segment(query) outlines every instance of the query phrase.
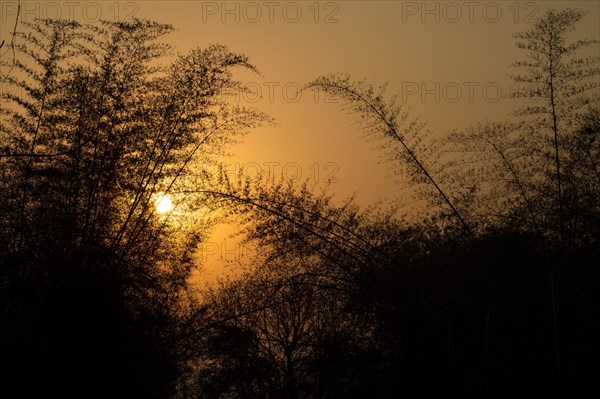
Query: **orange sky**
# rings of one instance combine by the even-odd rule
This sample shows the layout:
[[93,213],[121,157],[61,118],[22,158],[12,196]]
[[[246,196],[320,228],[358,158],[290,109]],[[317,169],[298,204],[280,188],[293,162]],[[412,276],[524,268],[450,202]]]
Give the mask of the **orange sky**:
[[[97,2],[60,1],[22,2],[21,18],[27,20],[37,17],[57,17],[94,21],[100,17],[111,20],[133,16],[173,24],[178,30],[168,38],[182,53],[197,46],[204,47],[211,43],[220,43],[249,56],[265,76],[248,76],[263,98],[254,104],[277,119],[279,125],[255,130],[232,150],[238,157],[229,160],[232,170],[251,163],[254,172],[256,166],[322,183],[329,177],[336,178],[330,189],[341,199],[357,191],[359,203],[370,204],[381,198],[393,199],[399,191],[385,165],[379,164],[381,157],[374,144],[363,141],[353,119],[339,111],[337,106],[306,92],[298,99],[296,88],[319,75],[338,72],[350,73],[356,79],[365,77],[380,83],[389,82],[389,93],[400,93],[400,99],[437,134],[478,121],[505,119],[515,102],[501,97],[510,93],[509,65],[522,56],[515,47],[512,33],[530,28],[533,20],[550,8],[576,7],[589,12],[574,34],[579,38],[600,38],[600,1],[472,1],[413,2],[409,1],[268,2],[176,1],[157,0],[130,2],[101,1]],[[0,41],[8,39],[14,20],[17,1],[4,1],[0,2]],[[225,228],[220,228],[214,238],[215,243],[222,244]],[[213,255],[209,263],[217,265],[220,255]]]

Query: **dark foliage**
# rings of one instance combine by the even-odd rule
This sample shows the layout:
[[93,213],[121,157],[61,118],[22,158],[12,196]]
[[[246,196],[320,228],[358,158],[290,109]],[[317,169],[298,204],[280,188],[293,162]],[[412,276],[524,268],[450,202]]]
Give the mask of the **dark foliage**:
[[[599,295],[600,280],[598,147],[597,58],[576,55],[595,41],[564,42],[564,36],[584,15],[576,10],[550,11],[529,31],[517,34],[518,44],[532,59],[515,64],[526,71],[514,79],[531,84],[516,95],[539,98],[541,106],[522,110],[517,122],[480,124],[429,146],[422,126],[385,95],[385,88],[337,75],[319,78],[306,87],[339,96],[345,109],[360,117],[366,134],[380,139],[393,164],[406,166],[411,194],[427,202],[428,208],[411,217],[382,205],[363,210],[351,199],[338,204],[325,193],[316,194],[307,184],[231,181],[225,176],[212,176],[202,167],[244,131],[267,119],[262,113],[229,104],[225,93],[246,88],[232,77],[233,66],[257,72],[246,57],[216,45],[176,57],[168,67],[161,66],[170,49],[159,41],[173,27],[145,21],[83,25],[68,21],[40,20],[28,24],[11,44],[18,55],[4,79],[22,91],[3,95],[0,130],[0,317],[1,397],[146,398],[298,398],[583,397],[593,387],[600,346]],[[238,225],[252,256],[242,275],[199,293],[190,288],[194,251],[209,226],[204,209],[218,209]],[[157,202],[169,194],[178,210],[158,213]],[[445,162],[440,155],[449,150],[464,155]],[[445,174],[431,173],[436,161],[445,164]],[[470,180],[473,164],[485,171]]]
[[[5,372],[0,389],[1,397],[167,397],[182,365],[175,337],[185,320],[192,293],[187,283],[194,266],[191,255],[209,223],[194,216],[200,205],[191,206],[184,202],[204,203],[201,195],[184,192],[191,182],[201,184],[210,178],[193,163],[208,162],[238,135],[263,118],[260,114],[228,104],[224,92],[242,85],[233,79],[231,69],[237,66],[256,71],[246,58],[217,45],[176,57],[171,66],[160,66],[170,48],[159,41],[173,27],[146,21],[92,25],[56,20],[38,20],[25,24],[26,32],[16,32],[14,69],[1,79],[18,87],[18,92],[2,93],[2,123],[0,127],[0,325],[0,352]],[[168,194],[182,212],[157,213],[155,201]]]

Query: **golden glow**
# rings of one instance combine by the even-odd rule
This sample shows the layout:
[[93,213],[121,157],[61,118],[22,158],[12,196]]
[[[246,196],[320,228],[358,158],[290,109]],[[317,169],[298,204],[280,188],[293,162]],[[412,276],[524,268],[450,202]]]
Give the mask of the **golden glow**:
[[162,213],[167,213],[173,210],[174,206],[171,199],[170,195],[166,194],[167,195],[160,195],[155,201],[156,211],[159,213],[164,214]]

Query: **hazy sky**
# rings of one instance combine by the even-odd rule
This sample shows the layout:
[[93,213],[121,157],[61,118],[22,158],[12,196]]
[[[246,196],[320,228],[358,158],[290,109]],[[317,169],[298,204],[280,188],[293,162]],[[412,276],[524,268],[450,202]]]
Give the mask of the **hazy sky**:
[[[298,96],[297,88],[319,75],[342,72],[359,79],[365,77],[378,83],[389,82],[389,94],[400,93],[399,99],[436,134],[479,121],[505,119],[516,102],[503,98],[511,92],[510,65],[523,55],[514,47],[513,33],[527,29],[549,8],[577,7],[588,12],[572,37],[600,39],[600,1],[430,1],[402,1],[274,2],[170,1],[160,0],[129,2],[102,1],[98,2],[74,1],[22,2],[21,19],[30,20],[36,17],[53,17],[73,18],[80,21],[103,19],[145,18],[173,24],[178,30],[168,38],[181,52],[213,43],[225,44],[235,51],[246,53],[264,76],[239,75],[250,80],[262,98],[243,97],[240,101],[251,102],[277,119],[279,125],[255,130],[239,145],[231,150],[238,156],[230,161],[232,171],[249,164],[248,173],[254,173],[257,165],[264,169],[322,183],[328,178],[335,178],[331,189],[340,199],[357,191],[359,203],[369,204],[381,198],[394,198],[398,190],[386,165],[378,163],[381,157],[374,144],[363,141],[353,119],[340,111],[339,107],[309,93]],[[0,1],[0,40],[7,39],[14,23],[17,1]]]

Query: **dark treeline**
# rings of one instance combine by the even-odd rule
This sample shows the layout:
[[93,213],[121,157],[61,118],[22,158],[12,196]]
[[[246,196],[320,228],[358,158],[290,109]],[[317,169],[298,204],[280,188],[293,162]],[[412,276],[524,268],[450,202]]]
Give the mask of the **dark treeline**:
[[[340,203],[308,186],[285,181],[230,179],[211,165],[244,133],[271,119],[258,111],[237,105],[227,95],[247,88],[233,77],[236,67],[259,73],[246,56],[217,45],[176,56],[160,39],[174,28],[149,21],[91,24],[42,19],[21,26],[10,46],[17,56],[2,60],[2,81],[18,89],[2,94],[0,136],[0,321],[1,397],[11,398],[55,396],[69,398],[285,398],[510,397],[580,397],[593,385],[600,347],[599,198],[600,69],[597,40],[567,40],[584,13],[571,9],[547,12],[530,30],[514,35],[525,57],[514,64],[517,108],[509,121],[481,123],[436,139],[381,87],[341,75],[319,77],[305,87],[337,97],[342,108],[358,118],[366,137],[379,140],[404,194],[398,203],[362,208],[351,199]],[[239,226],[245,245],[253,249],[241,276],[199,292],[191,282],[197,248],[208,235],[216,216]],[[176,208],[160,211],[155,204],[168,195]]]

